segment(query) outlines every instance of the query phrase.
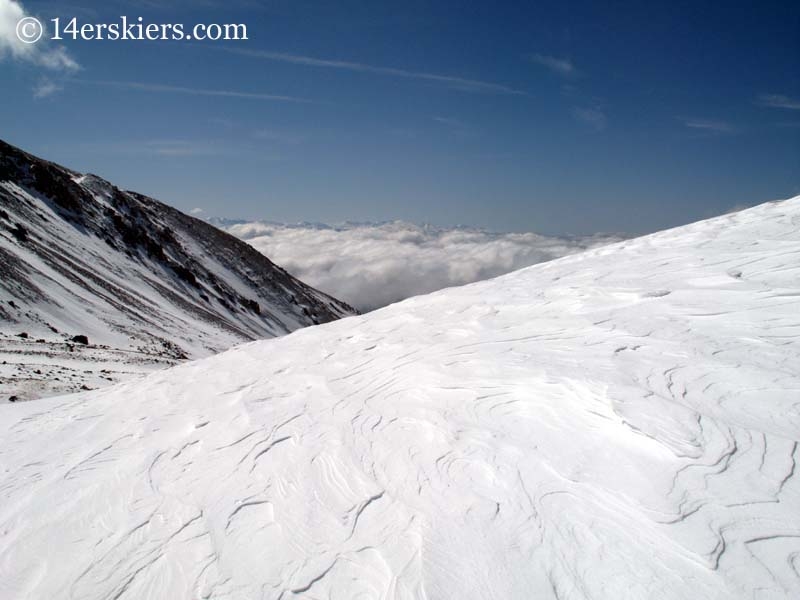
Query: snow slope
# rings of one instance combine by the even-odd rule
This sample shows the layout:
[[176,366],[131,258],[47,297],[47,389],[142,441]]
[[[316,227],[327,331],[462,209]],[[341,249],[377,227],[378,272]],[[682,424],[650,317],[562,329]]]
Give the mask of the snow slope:
[[[187,357],[207,356],[241,342],[284,334],[299,328],[353,314],[352,308],[300,282],[240,240],[148,197],[123,191],[94,175],[82,175],[38,158],[0,141],[0,357],[6,364],[0,366],[0,395],[32,396],[53,391],[75,389],[87,381],[82,375],[99,350],[112,364],[121,356],[132,357],[112,374],[117,379],[144,366],[152,368]],[[76,335],[86,335],[94,348],[67,344]],[[53,365],[66,369],[69,374],[58,383]],[[28,367],[31,356],[45,356],[30,373]],[[29,334],[20,353],[20,334]],[[95,376],[87,380],[94,386],[99,382]]]
[[416,298],[378,311],[247,345],[110,389],[33,403],[0,406],[0,599],[14,599],[444,599],[799,598],[800,594],[800,245],[800,197],[530,267],[497,279]]

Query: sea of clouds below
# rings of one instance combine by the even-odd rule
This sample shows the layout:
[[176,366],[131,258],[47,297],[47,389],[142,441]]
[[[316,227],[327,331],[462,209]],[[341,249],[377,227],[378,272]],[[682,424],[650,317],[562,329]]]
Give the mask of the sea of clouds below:
[[583,237],[549,237],[531,233],[497,233],[465,228],[442,229],[396,221],[377,224],[347,224],[336,226],[324,226],[308,224],[289,225],[263,222],[235,223],[216,223],[230,233],[244,240],[301,280],[366,312],[413,296],[494,277],[531,265],[623,239],[620,235],[600,234]]

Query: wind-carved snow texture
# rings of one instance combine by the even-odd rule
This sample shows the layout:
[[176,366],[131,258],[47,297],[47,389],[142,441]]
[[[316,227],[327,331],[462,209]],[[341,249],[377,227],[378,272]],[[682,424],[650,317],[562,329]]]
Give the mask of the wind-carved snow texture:
[[442,599],[796,598],[800,596],[800,337],[800,197],[535,266],[497,279],[410,300],[379,311],[245,346],[107,390],[0,408],[0,598],[138,599],[149,598],[255,599],[334,598]]
[[[353,308],[303,284],[246,244],[233,237],[150,198],[121,190],[94,175],[82,175],[35,157],[0,141],[0,374],[0,400],[55,395],[88,386],[95,387],[190,358],[205,357],[241,342],[281,335],[304,326],[325,322],[354,313]],[[92,347],[70,343],[75,335],[86,335]]]

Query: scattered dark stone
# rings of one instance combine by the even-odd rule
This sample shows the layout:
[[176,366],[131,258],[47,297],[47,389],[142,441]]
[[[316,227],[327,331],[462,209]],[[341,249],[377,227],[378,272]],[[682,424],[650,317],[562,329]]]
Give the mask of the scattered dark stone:
[[48,326],[50,330],[54,333],[58,334],[59,332],[56,328],[52,326]]
[[38,369],[34,371],[35,374],[40,375],[42,374],[41,370]]
[[9,397],[9,402],[16,402],[18,399],[18,397],[14,395],[14,396]]
[[26,228],[20,224],[16,224],[15,228],[11,230],[11,234],[13,235],[18,242],[23,242],[27,241],[28,237],[28,232]]
[[81,385],[80,389],[86,391],[91,391],[92,388],[90,388],[84,384],[82,385]]
[[25,332],[24,332],[17,334],[17,337],[24,339],[28,339],[29,338],[29,334]]
[[14,301],[8,301],[9,306],[10,306],[15,309],[18,309],[18,307],[15,303]]
[[185,282],[194,287],[199,287],[199,283],[195,274],[192,270],[182,265],[176,264],[171,265],[173,270],[180,280]]
[[166,261],[166,256],[164,253],[163,248],[161,244],[153,240],[149,237],[145,236],[143,243],[145,249],[148,255],[152,258],[159,261]]
[[88,345],[89,343],[88,337],[84,335],[76,335],[70,340],[73,342],[78,343],[84,345]]
[[37,343],[46,343],[46,340],[41,338],[36,340]]
[[255,301],[250,299],[240,298],[240,302],[243,306],[247,308],[256,314],[261,314],[261,311],[259,303]]
[[0,209],[0,218],[1,218],[5,220],[9,220],[9,216],[8,213],[4,210]]

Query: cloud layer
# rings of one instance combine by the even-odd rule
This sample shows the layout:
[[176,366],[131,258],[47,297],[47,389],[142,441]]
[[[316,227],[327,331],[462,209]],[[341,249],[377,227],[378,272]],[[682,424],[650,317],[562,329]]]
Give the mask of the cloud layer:
[[305,282],[353,305],[362,311],[372,310],[409,297],[493,277],[531,265],[577,252],[587,248],[620,240],[618,236],[600,235],[583,238],[562,238],[546,237],[532,233],[498,234],[468,229],[442,229],[423,227],[401,222],[382,224],[362,224],[333,227],[313,225],[287,225],[267,223],[245,223],[226,226],[227,231],[247,241],[258,250]]

